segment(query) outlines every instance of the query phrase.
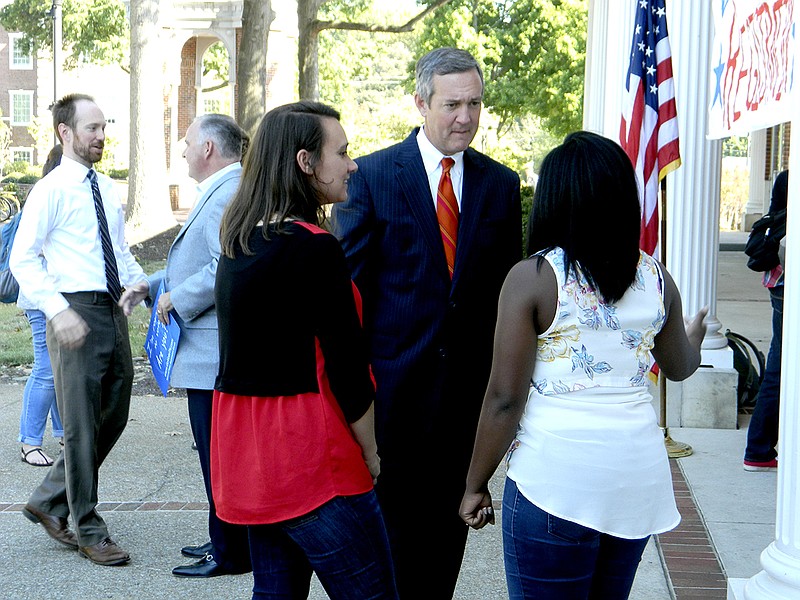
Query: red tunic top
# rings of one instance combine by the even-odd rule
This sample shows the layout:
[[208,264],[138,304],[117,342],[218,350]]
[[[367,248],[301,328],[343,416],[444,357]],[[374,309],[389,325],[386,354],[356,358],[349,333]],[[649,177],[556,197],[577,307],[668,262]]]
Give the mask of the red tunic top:
[[[324,278],[336,278],[337,284],[320,288],[315,300],[327,300],[315,318],[337,321],[331,332],[327,327],[316,328],[302,312],[302,301],[272,279],[273,294],[262,300],[265,314],[251,316],[249,335],[260,342],[265,366],[262,373],[276,389],[299,389],[298,394],[247,395],[231,374],[236,372],[236,351],[225,346],[243,332],[226,331],[228,325],[237,323],[235,316],[229,322],[225,315],[240,311],[239,301],[246,302],[254,295],[237,283],[244,272],[262,280],[270,271],[269,260],[251,259],[259,265],[244,270],[225,263],[241,259],[221,259],[217,283],[217,302],[220,321],[221,366],[214,397],[212,417],[211,468],[212,489],[218,516],[226,522],[249,525],[276,523],[307,514],[335,497],[366,493],[372,489],[372,479],[345,417],[355,420],[363,413],[364,402],[368,406],[374,393],[367,363],[361,359],[361,350],[357,345],[346,359],[354,368],[342,363],[344,348],[359,339],[360,331],[353,331],[349,311],[357,316],[358,293],[348,279],[346,288],[337,281],[347,274],[343,253],[330,258],[332,245],[323,243],[321,248],[305,253],[298,250],[315,244],[304,244],[308,232],[293,231],[290,235],[280,235],[264,243],[268,246],[295,245],[288,253],[276,253],[276,262],[285,270],[288,260],[298,260],[290,272],[299,274],[312,264],[320,268]],[[298,324],[295,339],[284,347],[303,346],[298,340],[310,335],[307,331],[319,331],[308,339],[317,364],[314,384],[308,382],[301,364],[297,364],[296,373],[269,373],[273,353],[282,353],[280,340],[290,334],[284,332],[265,343],[258,328],[274,317],[275,303],[280,304],[281,324]],[[345,413],[331,388],[348,394]],[[258,373],[248,373],[246,386],[260,386]],[[294,230],[301,226],[316,234],[324,230],[297,223]],[[354,408],[352,396],[362,396],[369,387],[367,398],[358,398]],[[303,363],[307,356],[299,351],[296,363]],[[298,314],[285,313],[295,306]],[[223,282],[232,272],[237,276]],[[331,347],[339,350],[331,356]],[[326,365],[325,347],[329,349]],[[312,235],[317,239],[330,236]]]

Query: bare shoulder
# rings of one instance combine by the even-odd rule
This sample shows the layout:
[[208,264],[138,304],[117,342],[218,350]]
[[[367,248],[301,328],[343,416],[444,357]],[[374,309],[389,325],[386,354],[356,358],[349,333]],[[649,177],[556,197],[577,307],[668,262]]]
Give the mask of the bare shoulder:
[[545,259],[535,256],[523,260],[516,264],[510,271],[505,281],[501,295],[501,302],[509,306],[515,306],[533,316],[537,333],[545,331],[551,324],[555,316],[558,295],[556,275],[550,263]]

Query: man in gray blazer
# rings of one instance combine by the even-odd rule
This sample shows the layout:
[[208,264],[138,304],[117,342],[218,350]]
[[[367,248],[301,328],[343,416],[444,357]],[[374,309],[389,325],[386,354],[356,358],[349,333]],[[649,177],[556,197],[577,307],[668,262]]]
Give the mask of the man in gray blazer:
[[162,282],[165,290],[160,296],[156,309],[158,319],[167,325],[170,314],[180,326],[181,334],[170,382],[173,387],[187,387],[189,417],[198,452],[209,504],[209,542],[198,546],[186,546],[181,551],[185,556],[197,559],[193,564],[174,567],[173,575],[184,577],[210,577],[251,571],[246,527],[228,524],[217,518],[211,490],[210,467],[210,443],[213,388],[219,361],[217,314],[214,299],[215,276],[220,253],[219,228],[223,211],[238,187],[241,168],[242,145],[246,135],[230,116],[210,114],[198,117],[187,129],[183,156],[187,160],[190,176],[198,182],[198,200],[169,250],[166,269],[149,276],[147,284],[136,285],[125,292],[119,303],[128,315],[140,301],[154,299]]

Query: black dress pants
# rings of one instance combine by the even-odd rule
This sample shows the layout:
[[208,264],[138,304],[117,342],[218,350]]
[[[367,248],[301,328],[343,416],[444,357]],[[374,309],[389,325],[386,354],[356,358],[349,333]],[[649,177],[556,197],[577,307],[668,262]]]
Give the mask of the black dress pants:
[[252,570],[250,560],[247,526],[228,524],[217,517],[211,488],[210,455],[212,408],[213,390],[187,389],[189,419],[196,444],[209,505],[209,532],[214,560],[227,571],[234,573],[248,572]]

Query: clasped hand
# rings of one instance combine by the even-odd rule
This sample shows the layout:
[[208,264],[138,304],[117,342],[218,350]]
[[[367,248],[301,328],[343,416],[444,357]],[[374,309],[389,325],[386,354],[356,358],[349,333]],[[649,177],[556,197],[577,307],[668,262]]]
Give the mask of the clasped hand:
[[459,511],[459,514],[466,524],[475,529],[482,529],[486,524],[495,524],[495,517],[493,508],[491,494],[487,491],[482,492],[466,492],[463,497]]

